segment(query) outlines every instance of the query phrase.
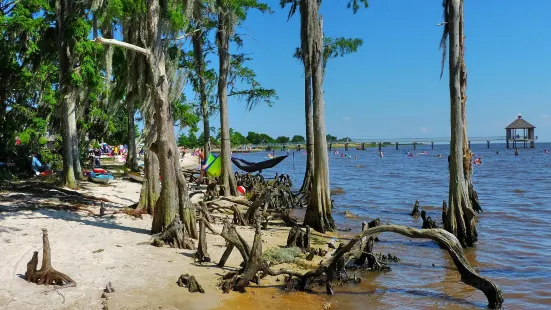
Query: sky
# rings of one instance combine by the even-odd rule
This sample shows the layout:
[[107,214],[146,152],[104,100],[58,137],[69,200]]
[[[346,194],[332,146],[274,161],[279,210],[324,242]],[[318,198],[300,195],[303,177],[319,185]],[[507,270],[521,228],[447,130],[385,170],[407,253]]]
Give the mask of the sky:
[[[321,9],[325,37],[359,37],[365,42],[357,53],[328,61],[324,83],[326,132],[337,137],[350,137],[354,139],[450,137],[450,107],[447,69],[440,80],[441,53],[439,46],[442,29],[436,25],[442,21],[442,0],[407,1],[403,0],[371,0],[369,8],[360,10],[356,15],[346,7],[347,0],[324,0]],[[467,107],[468,133],[471,137],[504,136],[506,126],[516,119],[517,113],[522,113],[524,119],[536,126],[536,135],[539,141],[551,141],[551,33],[546,22],[551,6],[550,0],[513,1],[509,0],[465,0],[466,63],[468,71]],[[234,98],[229,99],[229,115],[230,127],[246,135],[248,131],[265,133],[275,137],[282,135],[289,136],[305,134],[303,67],[292,55],[300,43],[299,14],[287,21],[288,8],[281,9],[277,0],[268,0],[274,12],[268,15],[251,11],[243,24],[236,32],[242,34],[245,42],[242,52],[250,54],[253,59],[248,65],[255,70],[259,82],[266,88],[275,88],[279,97],[271,107],[262,104],[250,111],[246,111],[246,104]],[[218,127],[220,115],[214,115],[211,123]]]

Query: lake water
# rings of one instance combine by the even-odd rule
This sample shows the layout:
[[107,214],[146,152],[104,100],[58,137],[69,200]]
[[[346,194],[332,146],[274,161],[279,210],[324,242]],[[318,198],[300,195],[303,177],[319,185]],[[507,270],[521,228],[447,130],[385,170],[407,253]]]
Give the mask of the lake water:
[[[535,149],[519,149],[519,156],[514,156],[514,150],[505,148],[503,144],[492,144],[489,150],[485,144],[472,144],[472,151],[483,159],[482,165],[474,166],[473,182],[484,211],[478,218],[479,240],[475,248],[465,250],[468,259],[480,273],[496,282],[503,289],[505,300],[504,307],[510,309],[551,309],[551,174],[551,154],[545,154],[543,149],[551,149],[550,144],[537,144]],[[421,207],[440,224],[442,201],[448,198],[448,145],[436,145],[433,151],[429,145],[418,145],[414,152],[411,146],[402,146],[400,150],[395,150],[394,146],[384,148],[384,157],[379,159],[377,148],[370,148],[365,151],[353,150],[346,152],[353,158],[345,158],[329,154],[331,188],[341,187],[345,194],[332,196],[335,201],[334,216],[339,228],[352,228],[352,233],[359,232],[362,221],[380,218],[383,223],[391,223],[421,228],[423,220],[409,216],[415,200],[419,200]],[[323,301],[330,302],[339,309],[361,309],[368,308],[391,309],[472,309],[485,307],[488,301],[481,292],[462,283],[448,254],[431,241],[413,240],[397,235],[383,234],[374,248],[375,252],[391,253],[401,258],[400,263],[393,263],[391,272],[362,274],[362,284],[337,287],[335,296],[329,297],[322,294],[284,293],[270,305],[262,305],[265,309],[288,308],[319,309]],[[300,187],[305,167],[305,152],[297,151],[273,169],[263,171],[265,177],[272,176],[277,172],[290,174],[296,186]],[[252,161],[266,160],[267,152],[233,155]],[[343,216],[345,210],[360,215],[360,219],[348,219]],[[406,156],[405,151],[420,153],[427,150],[428,155]],[[276,151],[277,156],[287,152]]]

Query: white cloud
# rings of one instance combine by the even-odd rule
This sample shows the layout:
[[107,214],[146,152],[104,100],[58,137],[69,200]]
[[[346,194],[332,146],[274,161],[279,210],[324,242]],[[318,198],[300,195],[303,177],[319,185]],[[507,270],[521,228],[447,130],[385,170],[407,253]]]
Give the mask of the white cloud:
[[424,133],[428,132],[428,129],[424,127],[422,127],[421,126],[420,131]]
[[344,116],[340,118],[342,119],[340,120],[346,121],[350,121],[352,118],[348,116]]
[[542,113],[539,115],[543,118],[549,118],[550,116],[550,115]]

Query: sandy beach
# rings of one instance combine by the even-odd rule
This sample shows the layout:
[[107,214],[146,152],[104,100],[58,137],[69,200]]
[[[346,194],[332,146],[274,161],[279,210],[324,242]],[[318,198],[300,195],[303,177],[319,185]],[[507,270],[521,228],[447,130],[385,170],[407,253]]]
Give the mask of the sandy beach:
[[[122,178],[107,186],[82,181],[80,191],[58,190],[44,186],[38,182],[22,185],[0,195],[0,303],[1,309],[104,309],[105,304],[111,309],[211,309],[220,307],[240,294],[236,293],[224,294],[216,286],[218,279],[229,270],[237,269],[242,260],[237,250],[232,253],[224,269],[217,268],[215,264],[225,249],[225,242],[222,237],[207,233],[208,250],[214,262],[201,265],[194,263],[192,256],[196,251],[151,246],[150,230],[152,219],[147,213],[139,218],[121,212],[124,207],[137,202],[141,185]],[[57,289],[26,282],[23,277],[27,263],[35,251],[39,251],[39,262],[42,258],[42,228],[48,228],[54,268],[68,275],[77,282],[77,287]],[[284,244],[288,233],[288,228],[270,228],[262,234],[266,248]],[[205,290],[206,294],[192,293],[176,285],[177,278],[186,272],[194,275]],[[251,245],[254,233],[251,227],[238,227],[239,231]],[[192,168],[198,166],[196,157],[187,156],[182,162],[183,167]],[[116,292],[108,294],[108,298],[102,298],[103,290],[110,281]],[[100,199],[105,199],[106,215],[100,218]],[[213,225],[216,230],[221,231],[221,223]],[[266,279],[265,284],[277,279]]]

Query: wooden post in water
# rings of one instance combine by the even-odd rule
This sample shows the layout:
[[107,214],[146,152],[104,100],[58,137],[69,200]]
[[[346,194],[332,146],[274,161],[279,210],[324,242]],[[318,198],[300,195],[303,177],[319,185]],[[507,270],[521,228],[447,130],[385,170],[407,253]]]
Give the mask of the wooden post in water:
[[345,143],[345,151],[348,151],[348,143]]
[[470,140],[468,141],[469,151],[471,148],[471,141]]
[[434,149],[434,142],[431,142],[431,149]]
[[380,142],[379,141],[378,146],[379,151],[382,150],[382,143]]
[[399,142],[395,142],[396,151],[397,150],[399,149]]
[[418,143],[414,142],[413,143],[413,149],[416,150],[416,144]]
[[489,150],[490,146],[490,140],[487,140],[487,147]]
[[365,143],[361,143],[361,150],[365,150]]
[[328,148],[330,152],[332,149],[332,143],[329,143]]

